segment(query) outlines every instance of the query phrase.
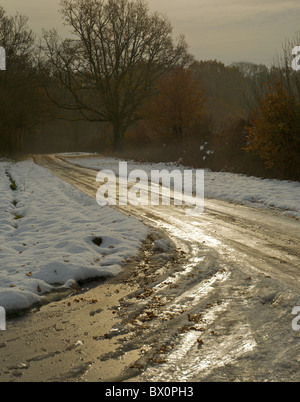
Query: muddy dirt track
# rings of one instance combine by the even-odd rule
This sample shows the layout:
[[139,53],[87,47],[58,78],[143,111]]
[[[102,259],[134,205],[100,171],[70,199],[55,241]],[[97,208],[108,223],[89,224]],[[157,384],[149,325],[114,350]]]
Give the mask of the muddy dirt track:
[[[152,229],[140,255],[127,264],[127,272],[110,283],[99,285],[67,301],[63,300],[49,305],[27,318],[27,323],[22,319],[14,323],[16,329],[22,325],[23,331],[19,341],[13,341],[13,332],[4,334],[0,339],[0,351],[5,359],[1,364],[2,378],[32,381],[34,374],[37,380],[86,381],[300,381],[300,331],[292,330],[292,308],[300,304],[300,221],[287,217],[275,210],[261,210],[207,198],[203,215],[187,217],[184,208],[175,206],[129,206],[117,207],[122,211],[140,219]],[[35,156],[35,162],[47,168],[55,175],[94,197],[99,184],[95,180],[97,172],[70,164],[54,156]],[[169,238],[168,249],[153,249],[154,239]],[[14,342],[19,345],[30,343],[30,356],[14,348]],[[41,329],[32,330],[37,324],[38,313],[48,320],[48,327],[40,322]],[[41,343],[44,350],[34,351],[35,340]],[[106,292],[106,299],[99,297]]]

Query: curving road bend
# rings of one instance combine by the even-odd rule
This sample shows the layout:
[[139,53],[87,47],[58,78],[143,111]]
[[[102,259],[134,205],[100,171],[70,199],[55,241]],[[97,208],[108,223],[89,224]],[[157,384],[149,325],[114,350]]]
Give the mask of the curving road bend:
[[[124,322],[132,350],[145,347],[144,354],[122,380],[129,381],[300,381],[300,332],[292,329],[292,309],[300,304],[300,221],[287,217],[275,210],[262,210],[206,198],[204,213],[199,216],[189,217],[181,206],[119,206],[120,211],[135,216],[149,226],[164,231],[182,257],[181,263],[173,270],[171,261],[167,261],[159,281],[153,282],[148,286],[149,295],[131,295],[128,313],[132,317],[130,325]],[[96,171],[73,165],[53,155],[34,157],[36,163],[47,168],[58,177],[94,197],[99,185],[96,181]]]

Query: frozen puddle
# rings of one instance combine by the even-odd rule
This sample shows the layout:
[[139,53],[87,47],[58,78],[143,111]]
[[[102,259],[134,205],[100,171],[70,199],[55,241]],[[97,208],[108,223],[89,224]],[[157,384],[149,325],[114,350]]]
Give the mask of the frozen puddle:
[[[211,371],[235,362],[238,359],[252,351],[257,345],[249,326],[245,324],[236,328],[235,333],[228,335],[224,339],[217,341],[214,347],[205,348],[205,341],[203,348],[199,340],[201,337],[201,333],[197,331],[190,331],[182,335],[180,341],[172,352],[168,356],[167,362],[159,366],[152,366],[143,374],[143,381],[147,381],[148,378],[152,381],[175,382],[193,381],[194,378],[198,378],[201,373],[208,375]],[[203,317],[203,322],[202,327],[207,327],[212,323],[223,313],[230,307],[230,302],[215,306],[207,313]]]

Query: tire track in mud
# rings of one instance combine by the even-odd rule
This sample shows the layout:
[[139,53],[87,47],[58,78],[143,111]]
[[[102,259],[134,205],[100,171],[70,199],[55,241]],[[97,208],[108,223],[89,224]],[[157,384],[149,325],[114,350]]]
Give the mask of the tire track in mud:
[[[120,300],[119,312],[120,322],[107,337],[117,337],[121,333],[126,335],[116,352],[101,356],[102,361],[119,358],[128,351],[141,350],[143,355],[117,380],[128,381],[164,381],[239,380],[243,381],[278,380],[298,381],[300,377],[299,364],[300,348],[299,335],[291,330],[292,307],[300,304],[299,281],[300,264],[299,253],[299,222],[279,216],[275,213],[209,200],[207,211],[201,217],[191,218],[186,216],[183,209],[178,207],[118,207],[123,213],[135,216],[153,228],[164,232],[172,241],[180,258],[178,263],[167,259],[171,257],[166,253],[166,260],[157,276],[141,279],[141,291]],[[36,157],[36,162],[48,168],[59,177],[95,197],[97,188],[95,171],[81,168],[53,157]],[[155,264],[155,252],[151,263]]]

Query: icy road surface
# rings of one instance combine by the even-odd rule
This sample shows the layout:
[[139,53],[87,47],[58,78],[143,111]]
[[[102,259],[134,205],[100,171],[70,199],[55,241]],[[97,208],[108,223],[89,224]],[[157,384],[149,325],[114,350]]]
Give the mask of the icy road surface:
[[[161,280],[150,283],[147,289],[142,289],[140,294],[130,298],[127,303],[132,314],[124,318],[122,331],[127,333],[127,350],[140,349],[144,344],[145,353],[122,380],[137,381],[300,381],[300,332],[292,329],[293,308],[300,305],[300,220],[284,216],[277,210],[263,210],[207,198],[204,212],[201,216],[188,217],[182,207],[168,206],[132,206],[116,207],[125,213],[140,218],[144,223],[165,232],[183,258],[180,266],[172,267],[172,261],[167,261],[168,268],[161,276]],[[99,186],[96,182],[96,171],[73,165],[54,156],[36,157],[36,162],[50,169],[55,175],[94,197]]]

